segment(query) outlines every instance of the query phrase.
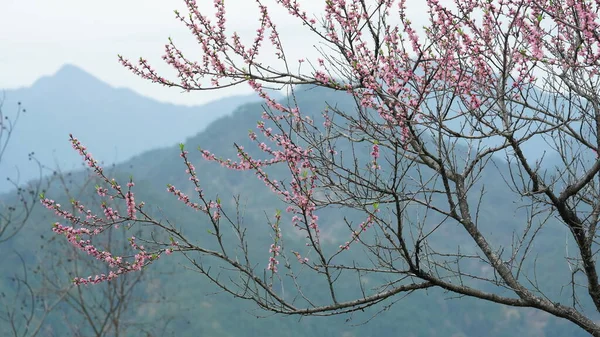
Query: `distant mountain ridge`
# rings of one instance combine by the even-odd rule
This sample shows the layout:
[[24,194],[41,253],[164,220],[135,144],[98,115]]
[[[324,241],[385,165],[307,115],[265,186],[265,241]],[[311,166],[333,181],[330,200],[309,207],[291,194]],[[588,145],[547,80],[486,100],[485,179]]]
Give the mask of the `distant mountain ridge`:
[[[405,336],[448,336],[481,337],[537,336],[542,337],[585,336],[584,332],[567,323],[530,309],[506,307],[468,298],[456,299],[438,289],[414,294],[402,299],[397,297],[364,313],[358,312],[352,315],[326,318],[307,317],[302,319],[258,312],[262,319],[257,321],[252,310],[257,307],[251,302],[231,298],[205,279],[179,268],[176,275],[169,274],[169,269],[184,259],[158,262],[155,266],[160,273],[152,276],[154,282],[168,291],[170,301],[155,306],[148,318],[158,322],[175,313],[176,317],[170,327],[176,336],[276,336],[280,337],[369,336],[394,336],[401,329]],[[268,244],[272,242],[263,217],[281,206],[279,199],[251,172],[236,172],[224,169],[220,165],[203,160],[195,147],[199,146],[226,158],[235,158],[234,142],[250,151],[254,148],[246,130],[255,127],[262,110],[259,102],[242,105],[231,114],[218,119],[202,131],[185,140],[202,186],[207,195],[221,197],[226,208],[231,210],[232,196],[240,194],[243,220],[251,247],[260,248],[252,253],[262,254],[266,262]],[[157,206],[160,210],[159,218],[172,220],[188,237],[203,243],[207,238],[207,221],[165,192],[164,184],[171,183],[190,195],[194,194],[193,186],[184,172],[185,166],[180,157],[178,145],[145,152],[116,166],[117,180],[122,183],[130,175],[134,177],[136,198],[147,202],[147,212]],[[513,228],[522,225],[523,217],[517,217],[514,196],[495,170],[507,173],[509,164],[499,161],[496,166],[490,164],[480,178],[494,194],[481,203],[481,216],[487,219],[480,229],[488,233],[492,244],[512,240]],[[564,238],[562,228],[551,223],[537,234],[538,241],[531,249],[538,271],[547,291],[561,294],[562,276],[567,266],[556,262],[563,253]],[[327,102],[344,111],[350,109],[354,103],[345,93],[318,89],[298,92],[296,97],[301,110],[317,116]],[[50,226],[36,226],[58,220],[51,213],[40,207],[33,212],[31,225],[10,243],[14,247],[36,247],[50,231]],[[334,239],[327,244],[334,248],[350,236],[344,227],[337,227],[341,216],[351,222],[361,221],[344,210],[330,208],[319,210],[322,233]],[[448,223],[437,234],[429,237],[460,246],[462,252],[473,244],[461,227]],[[69,309],[56,312],[46,324],[57,329],[63,326],[63,317],[69,316]],[[5,258],[0,263],[0,269],[13,270],[16,264]],[[359,260],[365,253],[360,249],[351,249],[348,256]],[[349,279],[342,287],[343,296],[347,296],[355,279]],[[57,200],[69,200],[57,190],[47,194]],[[284,237],[293,232],[289,222],[285,221]],[[153,289],[144,294],[151,301],[157,294]],[[27,249],[24,254],[33,260],[36,251]],[[209,259],[206,265],[218,269],[218,264]],[[88,146],[97,159],[103,159],[93,147]],[[286,249],[293,248],[294,241],[288,239]],[[87,193],[94,196],[94,188],[88,188]],[[83,180],[85,175],[79,172],[78,179]],[[370,322],[374,313],[380,314]]]
[[0,193],[12,187],[5,178],[18,179],[20,184],[37,177],[37,169],[28,159],[27,153],[33,152],[42,164],[53,168],[57,165],[66,171],[78,167],[81,162],[76,153],[69,147],[68,134],[72,133],[88,146],[94,156],[108,163],[122,162],[147,150],[172,145],[200,132],[211,122],[230,113],[237,107],[246,103],[261,100],[256,94],[228,97],[198,106],[183,106],[155,101],[125,88],[114,88],[74,65],[65,65],[52,76],[42,77],[29,87],[3,91],[5,99],[2,105],[3,112],[10,117],[16,112],[18,101],[28,111],[21,115],[10,143],[0,165]]

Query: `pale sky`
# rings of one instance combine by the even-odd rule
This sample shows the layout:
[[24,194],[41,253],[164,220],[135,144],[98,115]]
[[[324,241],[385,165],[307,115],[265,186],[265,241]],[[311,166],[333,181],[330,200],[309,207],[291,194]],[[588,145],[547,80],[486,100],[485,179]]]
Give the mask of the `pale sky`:
[[[246,85],[220,91],[183,93],[177,88],[168,88],[139,79],[118,63],[117,53],[136,61],[141,55],[150,61],[152,65],[166,75],[173,74],[162,60],[164,46],[169,36],[190,55],[199,50],[190,32],[175,17],[173,10],[187,13],[184,0],[106,0],[98,1],[76,0],[0,0],[0,89],[9,89],[31,85],[37,78],[55,73],[63,64],[68,63],[78,66],[105,82],[117,87],[128,87],[143,95],[162,101],[183,104],[200,104],[223,96],[252,92]],[[263,0],[264,4],[269,5],[275,18],[275,22],[283,36],[284,46],[289,59],[309,58],[314,60],[319,55],[313,47],[316,38],[272,0]],[[255,0],[226,0],[229,35],[235,30],[243,37],[251,37],[258,26],[258,11]],[[324,0],[299,0],[303,8],[309,13],[320,13],[324,5]],[[211,17],[214,12],[212,0],[198,0],[199,7]],[[412,6],[424,8],[421,1],[412,1]]]
[[[95,1],[73,0],[0,0],[0,88],[9,89],[31,85],[39,77],[53,74],[66,62],[82,68],[96,77],[114,86],[130,88],[144,95],[162,101],[184,104],[197,104],[237,93],[250,93],[250,89],[244,85],[231,90],[204,92],[181,93],[180,89],[168,88],[139,79],[118,63],[116,54],[121,54],[135,60],[142,56],[150,61],[156,69],[165,70],[164,74],[171,75],[170,68],[164,64],[161,57],[169,35],[190,54],[198,50],[191,34],[175,17],[173,10],[187,11],[183,0],[111,0]],[[258,26],[258,11],[254,0],[226,0],[230,32],[237,31],[243,36],[253,33]],[[297,58],[311,56],[306,52],[318,56],[311,46],[311,35],[304,29],[298,29],[298,22],[290,19],[288,14],[275,5],[278,29],[293,36],[293,43],[286,46],[287,52],[297,54]],[[302,2],[307,10],[317,11],[323,6],[321,1],[311,0]],[[199,0],[198,3],[206,13],[214,13],[213,0]],[[305,42],[304,49],[294,46],[301,41]]]

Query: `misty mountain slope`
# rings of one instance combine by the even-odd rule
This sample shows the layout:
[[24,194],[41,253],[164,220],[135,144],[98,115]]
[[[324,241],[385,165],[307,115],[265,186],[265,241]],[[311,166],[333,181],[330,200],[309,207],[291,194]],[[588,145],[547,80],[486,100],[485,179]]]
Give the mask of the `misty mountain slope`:
[[0,167],[0,193],[10,188],[5,177],[18,178],[20,184],[38,176],[37,168],[28,161],[28,153],[33,152],[42,164],[53,168],[58,164],[62,170],[70,170],[81,166],[77,154],[72,150],[68,141],[69,133],[73,134],[94,151],[95,155],[106,163],[122,162],[143,151],[178,143],[202,130],[211,122],[230,113],[235,108],[243,103],[260,100],[256,95],[235,96],[192,107],[163,103],[142,96],[128,89],[112,87],[75,66],[65,65],[54,75],[41,78],[30,87],[4,91],[3,112],[13,118],[19,101],[27,111],[21,115]]
[[[259,228],[248,232],[257,254],[265,254],[259,250],[265,247],[269,238],[265,222],[265,214],[269,215],[281,206],[276,197],[250,172],[234,172],[200,159],[199,146],[225,158],[235,159],[234,142],[250,151],[254,148],[247,136],[248,129],[254,129],[263,109],[260,103],[252,103],[241,106],[230,115],[213,122],[203,131],[185,141],[189,157],[196,167],[200,181],[207,196],[230,201],[232,195],[240,195],[245,207],[246,223],[249,228]],[[449,296],[434,290],[430,296],[418,295],[411,296],[382,317],[395,317],[404,316],[403,320],[407,320],[407,309],[425,311],[434,303],[445,310],[430,309],[432,314],[448,316],[442,321],[430,321],[430,317],[412,325],[413,331],[422,331],[424,326],[430,326],[439,336],[444,326],[465,336],[480,336],[474,331],[488,332],[490,336],[510,335],[518,331],[527,335],[559,336],[558,331],[567,332],[571,335],[578,335],[578,330],[567,323],[533,311],[515,309],[469,299],[453,300],[443,300]],[[192,237],[203,240],[206,222],[202,217],[180,205],[164,189],[165,184],[170,183],[192,196],[194,193],[176,146],[143,154],[116,168],[121,172],[133,173],[134,178],[152,186],[153,191],[163,191],[159,203],[165,214],[171,214],[179,226]],[[491,243],[510,244],[514,230],[523,226],[522,212],[517,211],[518,205],[500,175],[509,173],[508,166],[502,160],[497,160],[495,165],[490,165],[484,172],[481,179],[487,186],[488,194],[482,206],[481,215],[484,219],[482,231],[488,235]],[[567,280],[561,277],[568,276],[567,263],[555,263],[563,260],[565,233],[562,226],[552,221],[541,231],[531,253],[537,265],[537,276],[552,281],[541,285],[543,289],[553,296],[567,296],[560,288]],[[298,97],[302,112],[318,115],[325,105],[325,99],[331,104],[337,102],[341,109],[352,109],[354,104],[345,94],[316,91],[299,92]],[[460,243],[462,250],[474,245],[461,226],[446,225],[432,239],[446,242],[454,248]],[[330,244],[335,247],[347,239],[348,233],[331,225],[339,221],[339,213],[330,208],[319,213],[323,232],[339,240]],[[197,292],[197,297],[202,297],[202,291],[193,285],[201,282],[199,278],[183,279],[171,281],[179,288]],[[511,324],[512,330],[502,331],[503,324]],[[361,251],[357,250],[349,257],[360,258]],[[359,335],[369,335],[368,328],[361,329]],[[390,323],[384,331],[392,331],[394,325]],[[223,307],[223,315],[228,315],[230,309]],[[503,317],[507,317],[494,323],[493,317]],[[460,317],[458,321],[449,318],[454,314]],[[251,309],[253,304],[238,304]],[[539,326],[535,325],[538,319],[544,323]],[[286,170],[282,168],[280,172],[285,174]],[[287,233],[294,230],[287,227]],[[413,333],[416,337],[422,334]]]
[[[566,322],[534,310],[508,307],[467,298],[458,299],[438,289],[412,294],[405,298],[395,297],[363,313],[329,318],[272,316],[257,310],[254,304],[223,293],[203,277],[177,264],[190,265],[180,256],[174,254],[158,261],[149,270],[153,285],[169,292],[169,302],[136,312],[156,321],[176,315],[170,328],[179,336],[294,336],[305,337],[345,336],[450,336],[481,337],[537,336],[541,337],[586,336],[583,332]],[[203,160],[196,148],[199,146],[225,158],[235,158],[234,142],[250,150],[254,148],[247,136],[249,129],[254,129],[263,109],[261,103],[249,103],[239,107],[230,115],[217,119],[205,129],[185,141],[190,160],[194,163],[205,194],[212,198],[217,196],[230,205],[232,196],[239,194],[244,205],[243,214],[252,256],[261,268],[267,263],[270,234],[265,217],[273,214],[282,204],[251,172],[235,172]],[[117,180],[122,184],[131,174],[135,181],[136,200],[146,202],[148,210],[157,209],[156,215],[170,219],[195,242],[204,242],[212,237],[205,232],[210,228],[202,215],[184,206],[165,190],[167,182],[193,196],[193,189],[176,145],[139,154],[115,167]],[[483,173],[481,179],[492,191],[482,204],[482,217],[486,218],[484,230],[492,243],[511,241],[513,230],[523,224],[515,209],[518,204],[498,174],[508,172],[508,166],[499,161]],[[564,280],[557,276],[565,275],[564,250],[565,234],[556,223],[552,223],[541,231],[531,253],[535,257],[543,289],[552,294],[559,293]],[[338,104],[342,110],[352,109],[354,103],[343,94],[317,90],[298,92],[299,104],[303,112],[317,116],[326,104]],[[52,213],[39,207],[36,211],[31,226],[10,243],[11,249],[40,246],[40,235],[51,236],[50,224],[57,220]],[[328,236],[328,246],[335,247],[349,237],[348,231],[336,226],[342,215],[355,223],[363,220],[330,207],[319,212],[322,233]],[[435,239],[463,249],[473,246],[462,227],[449,224],[440,229]],[[356,296],[356,277],[340,279],[341,299]],[[286,221],[281,227],[288,244],[303,244],[301,236],[292,241],[294,228]],[[357,246],[343,255],[345,259],[364,260],[365,252]],[[47,323],[60,330],[62,314],[56,314]],[[64,203],[69,200],[55,190],[48,193],[49,197]],[[310,296],[321,293],[316,280],[313,287],[305,290]],[[44,248],[67,245],[63,238],[58,238]],[[93,145],[85,144],[98,160],[105,160]],[[36,251],[28,250],[23,254],[27,261],[35,261]],[[8,258],[0,262],[0,268],[15,269]],[[286,168],[281,166],[273,170],[275,174],[285,174]],[[218,270],[220,265],[203,257],[205,262]],[[360,324],[381,310],[381,314],[366,324]],[[151,300],[155,294],[148,290],[145,294]],[[175,275],[167,274],[166,270],[175,270]],[[93,194],[95,189],[89,188],[86,193]],[[95,291],[93,287],[85,287],[86,291]],[[257,320],[254,315],[268,316]],[[235,241],[229,241],[233,250]]]

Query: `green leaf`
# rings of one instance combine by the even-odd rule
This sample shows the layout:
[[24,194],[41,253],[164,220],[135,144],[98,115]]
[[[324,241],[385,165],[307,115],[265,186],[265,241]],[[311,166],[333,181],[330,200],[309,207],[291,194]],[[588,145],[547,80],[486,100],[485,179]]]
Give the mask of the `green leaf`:
[[184,149],[184,144],[182,143],[179,144],[180,151],[183,151]]

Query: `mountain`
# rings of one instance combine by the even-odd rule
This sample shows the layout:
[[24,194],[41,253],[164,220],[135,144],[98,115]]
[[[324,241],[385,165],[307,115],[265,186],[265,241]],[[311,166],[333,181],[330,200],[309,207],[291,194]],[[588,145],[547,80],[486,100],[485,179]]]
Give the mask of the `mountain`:
[[[537,336],[541,337],[586,336],[583,332],[567,322],[531,309],[514,308],[467,298],[455,298],[439,289],[412,294],[404,298],[397,297],[360,313],[347,316],[321,318],[315,317],[301,318],[269,315],[257,310],[255,305],[222,292],[204,277],[183,267],[191,264],[174,253],[171,260],[159,260],[149,271],[151,279],[142,284],[144,305],[127,314],[130,320],[142,319],[169,323],[168,330],[179,336],[287,336],[291,337],[360,336],[449,336],[480,337]],[[224,206],[231,206],[231,196],[241,194],[242,213],[252,256],[261,256],[257,263],[266,263],[270,237],[265,215],[272,215],[281,202],[250,172],[233,172],[202,160],[196,147],[200,146],[226,158],[235,158],[234,142],[250,149],[247,131],[254,128],[262,110],[260,103],[248,103],[239,107],[231,114],[215,120],[211,125],[185,141],[206,195],[222,197]],[[117,178],[121,183],[131,174],[135,180],[136,200],[144,200],[150,212],[155,206],[157,216],[167,218],[196,242],[201,243],[210,237],[205,219],[184,206],[165,191],[165,184],[170,183],[190,194],[194,193],[187,176],[176,145],[142,153],[116,166]],[[481,203],[482,231],[490,234],[490,243],[511,242],[514,229],[526,222],[515,209],[520,205],[496,171],[507,173],[510,168],[506,163],[498,161],[485,170],[480,178],[493,193]],[[556,275],[568,275],[567,263],[555,263],[564,260],[564,229],[551,222],[537,234],[537,243],[530,248],[538,269],[528,268],[528,274],[541,280],[541,286],[553,296],[561,291],[565,281]],[[40,259],[44,269],[53,262],[39,258],[43,251],[51,254],[67,245],[64,240],[44,241],[43,236],[50,236],[50,223],[57,220],[52,213],[39,207],[31,217],[31,225],[5,246],[20,251],[24,260],[33,265]],[[320,89],[298,92],[297,98],[302,111],[313,111],[316,116],[326,103],[347,111],[354,103],[345,95]],[[355,223],[363,220],[330,208],[319,213],[323,233],[331,239],[332,248],[347,239],[349,232],[332,225],[342,216]],[[429,240],[442,240],[454,246],[460,244],[462,253],[473,245],[462,227],[449,223]],[[77,315],[61,307],[62,311],[52,315],[46,325],[59,336],[64,316],[75,322]],[[20,260],[10,256],[0,262],[1,270],[16,270]],[[228,276],[227,271],[205,257],[197,256],[200,261]],[[350,291],[357,280],[340,277],[341,288]],[[68,197],[55,190],[46,195],[66,204]],[[348,250],[348,258],[359,260],[364,257],[363,250]],[[94,188],[88,188],[82,196],[84,203],[94,197]],[[158,291],[166,293],[167,302],[159,304],[155,302]],[[98,159],[103,159],[93,145],[85,144]],[[288,235],[294,230],[287,221],[282,230]],[[101,287],[89,286],[84,291],[93,294]],[[315,286],[307,290],[312,295],[320,290]],[[56,282],[68,282],[70,278],[65,275]],[[89,258],[79,252],[80,259]],[[82,178],[81,171],[73,175]],[[43,249],[36,250],[41,244],[45,245]]]
[[97,79],[83,70],[71,65],[65,65],[53,75],[41,78],[30,87],[4,91],[3,114],[14,118],[19,101],[27,112],[22,113],[0,165],[0,193],[11,187],[6,178],[18,179],[21,184],[38,176],[37,167],[28,160],[28,154],[32,152],[41,163],[53,169],[58,165],[63,171],[81,167],[79,156],[71,148],[68,140],[70,132],[93,150],[93,155],[108,164],[124,161],[149,149],[162,147],[178,143],[202,130],[211,122],[231,113],[233,109],[242,104],[259,100],[258,95],[246,95],[223,98],[203,105],[190,107],[159,102],[124,88],[115,88]]

